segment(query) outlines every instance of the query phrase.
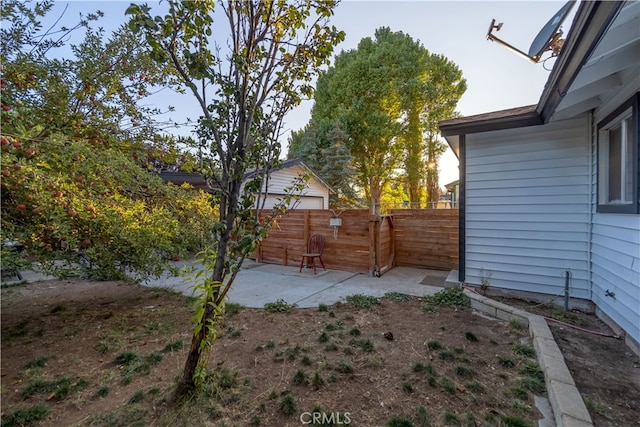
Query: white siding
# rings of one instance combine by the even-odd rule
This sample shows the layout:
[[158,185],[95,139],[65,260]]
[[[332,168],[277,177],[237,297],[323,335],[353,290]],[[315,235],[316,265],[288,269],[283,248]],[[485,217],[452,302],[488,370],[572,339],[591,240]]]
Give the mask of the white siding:
[[540,126],[468,135],[466,141],[466,281],[479,286],[483,275],[490,274],[489,285],[496,288],[504,288],[555,295],[564,294],[565,270],[571,271],[571,297],[590,298],[588,261],[589,239],[589,125],[587,117]]
[[[592,300],[603,312],[625,330],[636,342],[640,343],[640,215],[626,214],[605,214],[596,212],[597,198],[597,170],[596,157],[597,143],[594,137],[591,186],[593,207],[591,257]],[[625,85],[616,98],[611,100],[595,113],[594,126],[608,114],[625,101],[640,88],[640,81],[636,78]],[[607,296],[607,291],[612,292],[616,296]]]
[[[272,172],[268,185],[268,196],[264,208],[268,209],[274,206],[275,203],[278,203],[278,199],[287,194],[286,189],[292,186],[296,178],[305,174],[304,168],[298,164],[294,166]],[[311,174],[307,187],[301,194],[299,203],[294,207],[298,209],[328,209],[329,205],[329,189]]]

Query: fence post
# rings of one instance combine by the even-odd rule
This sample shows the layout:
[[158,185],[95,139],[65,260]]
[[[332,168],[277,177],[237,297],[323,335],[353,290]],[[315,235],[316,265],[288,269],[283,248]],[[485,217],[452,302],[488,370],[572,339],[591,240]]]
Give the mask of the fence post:
[[310,235],[310,212],[308,209],[304,211],[304,221],[303,242],[303,253],[307,251],[307,242],[309,241]]
[[376,270],[377,266],[376,263],[377,259],[377,255],[376,251],[377,247],[376,243],[377,225],[379,221],[378,217],[374,215],[370,215],[369,220],[369,270],[368,274],[371,278],[376,274]]

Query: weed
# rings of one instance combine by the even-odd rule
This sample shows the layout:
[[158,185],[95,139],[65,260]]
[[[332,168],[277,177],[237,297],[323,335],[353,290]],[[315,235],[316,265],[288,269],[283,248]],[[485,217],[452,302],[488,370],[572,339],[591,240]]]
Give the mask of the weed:
[[359,308],[369,308],[380,303],[379,299],[375,297],[362,294],[354,294],[356,295],[347,296],[346,299],[347,303]]
[[326,332],[323,331],[318,338],[318,341],[321,342],[326,342],[328,341],[330,337],[329,336]]
[[406,382],[402,384],[402,388],[405,392],[410,394],[414,392],[415,391],[411,383],[407,382]]
[[330,373],[327,379],[327,382],[332,383],[333,383],[337,382],[337,378],[335,374],[334,373]]
[[445,350],[440,352],[439,353],[438,357],[442,360],[452,361],[456,358],[454,353]]
[[260,417],[256,414],[254,414],[249,422],[249,426],[254,427],[260,426],[261,422]]
[[108,395],[110,390],[108,386],[103,385],[98,388],[94,394],[94,397],[104,397]]
[[227,314],[231,316],[235,315],[241,312],[245,307],[242,305],[238,303],[229,302],[225,302],[225,314]]
[[329,317],[335,318],[336,317],[335,312],[331,311],[329,313]]
[[354,372],[353,368],[349,362],[343,360],[338,363],[338,365],[336,369],[337,371],[345,374],[349,374]]
[[430,420],[430,416],[428,412],[425,407],[421,406],[419,406],[416,410],[416,416],[418,423],[419,427],[429,427],[431,424]]
[[[8,333],[8,337],[11,338],[15,338],[23,336],[27,334],[28,333],[28,329],[27,327],[30,321],[26,319],[21,321],[13,327],[11,329]],[[5,338],[4,336],[3,339]]]
[[270,349],[275,347],[276,345],[275,341],[272,339],[270,340],[269,340],[265,346],[265,347]]
[[484,385],[477,381],[472,381],[474,382],[467,383],[465,386],[467,389],[475,393],[482,393],[486,390],[485,389]]
[[146,358],[147,362],[152,365],[157,365],[162,361],[163,357],[164,356],[160,353],[156,352],[151,352]]
[[330,323],[326,324],[325,329],[328,331],[333,331],[340,330],[344,329],[344,322],[340,321],[339,321],[334,324],[335,323]]
[[588,396],[583,395],[583,399],[585,404],[590,413],[595,413],[605,418],[610,421],[613,420],[611,416],[606,405],[600,402],[596,402],[591,400]]
[[242,331],[234,328],[233,327],[229,327],[227,330],[227,333],[232,337],[238,337],[242,335]]
[[294,360],[301,353],[302,349],[303,348],[298,345],[297,344],[294,348],[288,347],[285,351],[286,358],[291,361]]
[[56,314],[64,312],[68,309],[63,305],[58,304],[51,309],[50,313],[52,314]]
[[544,382],[544,373],[540,368],[538,364],[532,363],[526,365],[518,371],[519,373],[524,375],[528,377],[536,379],[541,382]]
[[386,426],[389,427],[413,427],[413,423],[409,420],[405,418],[397,417],[393,417],[387,422]]
[[446,391],[451,394],[455,394],[456,389],[454,383],[450,380],[448,378],[444,377],[443,379],[442,377],[440,384],[443,388]]
[[433,375],[429,375],[427,379],[427,383],[431,386],[433,387],[437,386],[437,381],[435,376]]
[[279,410],[284,414],[288,416],[293,415],[297,410],[297,405],[295,399],[290,395],[285,395],[281,400],[279,404]]
[[531,347],[527,345],[519,343],[514,343],[511,348],[513,352],[517,355],[520,355],[526,357],[535,357],[536,355],[535,350]]
[[512,358],[498,356],[497,358],[500,365],[506,368],[512,368],[515,366],[515,362]]
[[522,403],[519,401],[514,401],[512,404],[512,408],[517,411],[520,412],[526,413],[531,412],[531,410],[530,406],[527,405]]
[[114,364],[120,367],[123,376],[126,376],[135,374],[148,375],[151,369],[149,363],[144,359],[139,356],[135,353],[131,352],[124,352],[115,357]]
[[368,352],[373,352],[374,348],[374,345],[372,341],[368,339],[364,339],[356,340],[355,339],[350,341],[350,344],[353,345],[360,347],[363,351]]
[[349,334],[353,336],[357,336],[361,335],[361,332],[356,326],[349,331]]
[[450,425],[460,425],[460,421],[458,416],[454,413],[447,411],[446,411],[443,417],[445,424]]
[[519,322],[514,319],[513,319],[509,321],[509,326],[512,331],[522,331],[523,327]]
[[255,350],[257,352],[263,351],[265,347],[265,346],[261,344],[257,344],[259,345],[256,345]]
[[318,371],[316,371],[312,379],[312,385],[317,389],[324,385],[325,381],[324,380]]
[[128,403],[128,404],[132,404],[140,402],[144,400],[144,392],[142,391],[136,391],[129,400]]
[[291,311],[297,305],[288,303],[282,299],[278,299],[277,301],[273,302],[265,303],[264,308],[267,312],[272,313],[286,313]]
[[438,350],[442,348],[442,344],[439,341],[435,340],[431,340],[427,342],[427,344],[428,348],[432,350]]
[[142,426],[144,425],[143,421],[146,411],[140,408],[139,405],[126,405],[112,411],[92,416],[86,421],[88,421],[87,425],[116,426]]
[[44,367],[46,365],[46,361],[50,359],[49,357],[45,356],[39,356],[31,360],[25,365],[25,369],[29,369],[40,368]]
[[501,418],[502,425],[505,427],[531,427],[531,424],[521,418],[512,416],[503,415]]
[[321,303],[318,307],[318,311],[323,312],[328,312],[328,305],[326,304]]
[[149,395],[156,395],[160,392],[160,388],[158,387],[152,387],[148,392]]
[[464,365],[459,365],[454,368],[454,370],[455,374],[461,377],[466,377],[468,378],[474,376],[477,372],[472,368],[468,366]]
[[419,362],[415,362],[412,367],[412,371],[418,373],[427,371],[426,370],[426,365],[423,364]]
[[334,343],[327,343],[329,344],[325,345],[325,351],[337,351],[338,349],[337,345]]
[[178,340],[173,342],[172,342],[165,345],[164,349],[161,352],[166,353],[181,350],[184,346],[184,341],[182,340]]
[[477,336],[472,332],[465,332],[465,337],[468,341],[473,342],[477,342],[478,340]]
[[344,354],[347,355],[353,355],[353,349],[352,349],[349,347],[345,347],[343,350]]
[[413,297],[409,295],[403,293],[393,292],[387,292],[384,296],[392,300],[397,301],[409,301],[413,299]]
[[423,310],[427,312],[432,312],[441,307],[465,307],[470,305],[470,301],[468,296],[464,294],[463,288],[446,288],[432,295],[424,297],[424,303]]
[[520,384],[526,389],[534,393],[541,395],[546,393],[546,387],[544,382],[545,381],[535,377],[526,377],[521,380]]
[[516,398],[525,401],[529,400],[528,399],[528,393],[524,388],[520,387],[512,387],[505,392],[509,394]]
[[69,377],[63,377],[56,380],[38,380],[31,383],[23,390],[22,394],[23,398],[27,398],[30,396],[37,394],[46,394],[57,400],[62,400],[71,394],[71,393],[84,388],[89,384],[85,379],[79,379],[74,383]]
[[300,369],[298,369],[295,373],[292,379],[292,383],[295,385],[307,385],[309,382],[308,376],[304,370]]
[[306,366],[308,366],[312,364],[312,360],[311,359],[308,355],[304,355],[302,359],[301,358],[301,363]]
[[33,424],[46,418],[49,413],[49,408],[43,404],[37,404],[27,408],[19,408],[5,412],[3,407],[2,424],[3,427],[18,426],[25,426]]

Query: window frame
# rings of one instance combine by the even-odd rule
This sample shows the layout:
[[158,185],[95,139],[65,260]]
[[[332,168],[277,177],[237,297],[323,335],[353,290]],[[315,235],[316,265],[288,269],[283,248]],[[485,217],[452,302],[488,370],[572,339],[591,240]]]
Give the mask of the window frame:
[[[597,124],[596,134],[597,140],[597,160],[596,164],[597,172],[596,193],[597,213],[615,213],[636,214],[640,213],[639,191],[640,171],[640,121],[639,116],[640,92],[638,92],[605,118]],[[608,165],[601,162],[608,162],[608,158],[603,158],[604,144],[609,144],[606,138],[609,130],[622,123],[629,116],[630,135],[634,139],[631,143],[631,168],[632,186],[630,203],[611,203],[603,200],[602,195],[603,190],[608,193],[607,176],[602,176],[603,170],[608,176],[609,170]],[[621,148],[621,158],[625,159],[625,150]],[[625,180],[621,170],[621,180]],[[626,115],[630,109],[630,116]],[[620,191],[624,191],[622,185]]]

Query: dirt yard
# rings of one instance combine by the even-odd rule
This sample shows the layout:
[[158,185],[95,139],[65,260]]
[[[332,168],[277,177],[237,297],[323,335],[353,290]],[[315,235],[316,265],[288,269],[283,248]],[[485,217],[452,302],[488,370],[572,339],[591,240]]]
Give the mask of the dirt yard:
[[[2,289],[2,351],[1,370],[2,426],[288,426],[313,425],[396,426],[536,426],[541,415],[534,404],[534,395],[544,395],[544,389],[526,331],[518,326],[483,317],[466,308],[433,306],[425,311],[425,301],[390,293],[378,303],[359,295],[347,303],[308,309],[292,309],[276,300],[265,309],[249,309],[231,305],[210,360],[211,373],[205,381],[202,392],[177,407],[167,404],[181,371],[190,340],[192,300],[171,292],[115,282],[89,282],[73,280],[43,282]],[[639,426],[640,372],[637,359],[621,341],[551,325],[597,426]],[[612,332],[593,317],[574,312],[570,319],[586,328]]]

